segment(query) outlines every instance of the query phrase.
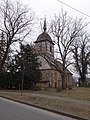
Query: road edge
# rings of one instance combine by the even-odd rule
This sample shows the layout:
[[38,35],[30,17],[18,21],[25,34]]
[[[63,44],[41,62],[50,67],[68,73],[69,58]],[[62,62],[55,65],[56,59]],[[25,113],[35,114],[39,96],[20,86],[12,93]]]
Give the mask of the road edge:
[[23,104],[27,105],[38,108],[44,110],[58,114],[72,118],[79,120],[88,120],[88,119],[80,117],[70,114],[63,112],[61,112],[47,108],[36,105],[35,105],[28,103],[18,100],[10,98],[3,96],[0,95],[0,97],[13,101]]

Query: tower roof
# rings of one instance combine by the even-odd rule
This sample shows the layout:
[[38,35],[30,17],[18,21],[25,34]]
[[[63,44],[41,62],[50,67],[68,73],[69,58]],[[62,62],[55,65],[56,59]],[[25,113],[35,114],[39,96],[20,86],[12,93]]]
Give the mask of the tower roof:
[[36,41],[34,42],[36,43],[45,41],[49,41],[50,43],[54,44],[49,34],[44,31],[43,33],[42,33],[38,36]]
[[52,44],[54,45],[54,44],[50,36],[46,31],[47,27],[46,29],[46,17],[44,20],[44,24],[43,28],[44,32],[40,34],[37,38],[37,40],[33,43],[43,42],[44,41],[48,41]]

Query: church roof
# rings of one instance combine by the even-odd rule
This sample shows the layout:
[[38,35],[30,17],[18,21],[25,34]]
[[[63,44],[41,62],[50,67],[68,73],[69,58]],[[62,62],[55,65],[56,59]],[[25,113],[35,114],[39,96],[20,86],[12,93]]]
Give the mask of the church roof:
[[36,41],[34,42],[36,43],[45,41],[49,41],[50,43],[54,44],[49,34],[48,33],[47,34],[45,30],[43,33],[42,33],[38,36]]
[[[61,72],[63,71],[63,64],[59,61],[55,60],[55,64],[60,68]],[[66,73],[71,74],[72,74],[67,68],[65,69]]]

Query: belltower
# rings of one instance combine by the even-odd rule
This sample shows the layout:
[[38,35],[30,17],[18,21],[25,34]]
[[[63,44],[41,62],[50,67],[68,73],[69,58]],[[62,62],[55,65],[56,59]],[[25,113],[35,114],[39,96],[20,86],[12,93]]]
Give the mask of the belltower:
[[54,59],[54,44],[50,36],[47,32],[47,30],[46,32],[47,28],[46,25],[47,27],[46,22],[46,18],[44,19],[43,32],[36,38],[38,39],[34,42],[35,44],[36,51],[40,54],[48,55]]

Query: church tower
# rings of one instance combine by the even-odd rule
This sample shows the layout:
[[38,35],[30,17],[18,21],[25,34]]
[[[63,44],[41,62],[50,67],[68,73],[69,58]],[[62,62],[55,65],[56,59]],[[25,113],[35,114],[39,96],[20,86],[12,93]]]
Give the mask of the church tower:
[[50,55],[48,56],[54,59],[54,44],[50,36],[46,31],[47,30],[46,23],[46,17],[44,20],[43,32],[38,36],[36,41],[34,42],[35,44],[35,48],[36,50],[39,54]]
[[[58,87],[56,88],[60,87],[61,89],[62,83],[62,76],[61,78],[62,73],[61,73],[51,64],[49,63],[53,61],[51,60],[55,60],[54,57],[54,44],[50,36],[47,32],[46,21],[46,19],[44,19],[44,21],[43,32],[39,35],[34,43],[35,43],[35,50],[38,55],[37,58],[38,56],[38,62],[40,63],[40,67],[39,68],[41,72],[42,76],[41,75],[41,79],[40,81],[42,82],[40,86],[42,86],[42,83],[46,83],[45,84],[49,86],[47,87],[56,87],[54,88]],[[72,81],[72,77],[71,73],[67,70],[67,75],[66,79],[67,78],[66,82],[68,86],[71,86],[73,82]],[[56,61],[61,71],[63,70],[62,63],[61,63],[58,61]],[[46,57],[43,57],[43,55],[46,56]],[[50,59],[48,59],[49,56]],[[47,59],[45,58],[47,57]]]

